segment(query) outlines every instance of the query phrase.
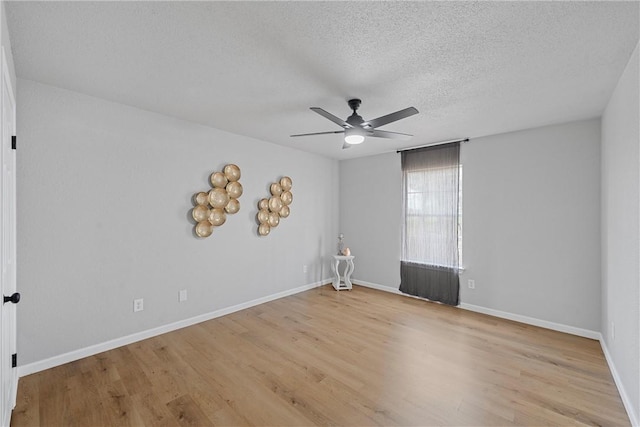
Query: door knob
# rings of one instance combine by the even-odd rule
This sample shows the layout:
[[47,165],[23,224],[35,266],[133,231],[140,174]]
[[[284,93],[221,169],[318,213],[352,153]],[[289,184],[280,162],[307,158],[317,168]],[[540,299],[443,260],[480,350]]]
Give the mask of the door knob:
[[20,301],[21,296],[20,293],[16,292],[10,296],[4,296],[4,300],[3,304],[9,302],[16,304]]

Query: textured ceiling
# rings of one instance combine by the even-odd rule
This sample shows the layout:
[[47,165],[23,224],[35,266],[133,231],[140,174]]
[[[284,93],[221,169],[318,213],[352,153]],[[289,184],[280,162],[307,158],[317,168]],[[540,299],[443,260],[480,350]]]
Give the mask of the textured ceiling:
[[[17,76],[272,142],[340,159],[363,156],[459,137],[474,137],[599,116],[639,39],[639,4],[635,2],[80,2],[6,2],[6,6]],[[341,135],[289,138],[290,134],[341,129],[308,108],[316,105],[344,119],[351,113],[345,101],[353,96],[364,100],[359,112],[366,120],[414,105],[421,113],[381,128],[416,135],[409,141],[369,138],[362,144],[342,151]]]

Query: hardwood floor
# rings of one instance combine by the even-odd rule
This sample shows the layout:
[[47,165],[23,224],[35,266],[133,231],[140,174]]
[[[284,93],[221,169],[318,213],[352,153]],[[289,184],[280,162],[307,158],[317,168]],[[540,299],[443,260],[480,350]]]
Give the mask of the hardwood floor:
[[11,426],[81,426],[334,425],[559,425],[629,426],[629,422],[598,342],[587,339],[354,285],[353,291],[335,292],[330,285],[318,288],[21,378]]

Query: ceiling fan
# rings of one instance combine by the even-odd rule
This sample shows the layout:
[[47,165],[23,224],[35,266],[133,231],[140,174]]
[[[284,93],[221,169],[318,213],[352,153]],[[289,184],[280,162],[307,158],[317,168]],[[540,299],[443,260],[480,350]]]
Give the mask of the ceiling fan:
[[310,109],[340,126],[344,129],[343,130],[290,135],[294,137],[329,134],[345,133],[343,149],[348,148],[352,145],[363,143],[365,136],[384,138],[407,140],[413,136],[411,135],[402,133],[386,131],[377,129],[379,127],[408,117],[418,113],[417,109],[413,107],[409,107],[377,118],[372,120],[365,121],[361,116],[356,113],[361,103],[361,99],[350,99],[348,102],[349,107],[354,113],[345,120],[339,118],[319,107],[311,107]]

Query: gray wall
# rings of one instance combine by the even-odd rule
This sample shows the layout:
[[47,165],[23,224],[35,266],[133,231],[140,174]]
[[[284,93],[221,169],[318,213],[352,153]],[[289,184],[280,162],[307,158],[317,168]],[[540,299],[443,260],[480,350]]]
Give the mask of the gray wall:
[[0,3],[0,12],[1,16],[0,25],[0,45],[4,48],[5,52],[5,56],[7,60],[7,64],[10,76],[11,84],[15,97],[16,89],[16,77],[11,45],[10,41],[8,25],[7,24],[5,6],[5,1],[3,0]]
[[[461,299],[463,303],[598,332],[600,325],[600,201],[599,182],[600,158],[599,149],[600,127],[597,119],[474,139],[462,145],[461,158],[463,166],[463,262],[466,269],[462,276]],[[397,289],[399,283],[400,236],[401,218],[400,201],[401,179],[399,154],[392,153],[340,162],[341,188],[340,227],[357,260],[353,279]],[[470,290],[466,285],[467,278],[476,280],[476,290]]]
[[637,46],[630,61],[622,75],[603,115],[602,122],[602,295],[603,302],[602,329],[603,338],[628,398],[637,423],[640,415],[640,253],[640,153],[639,60],[639,54]]
[[[23,296],[18,312],[18,348],[22,365],[121,337],[330,278],[326,255],[331,252],[338,232],[338,162],[329,159],[21,79],[18,83],[18,134],[21,140],[18,161],[18,287]],[[207,239],[195,239],[189,219],[193,193],[209,189],[208,176],[228,163],[238,164],[242,171],[241,209]],[[284,174],[293,178],[291,214],[267,237],[257,237],[255,218],[258,200],[268,195],[269,184]],[[132,313],[133,298],[144,298],[145,311]],[[178,291],[188,289],[188,302],[178,303]],[[305,263],[310,271],[302,273]]]
[[[461,300],[466,303],[598,332],[600,325],[600,173],[600,128],[599,119],[546,127],[476,139],[463,146],[463,254],[466,271],[462,278]],[[476,290],[467,289],[467,279],[475,279]]]
[[389,287],[398,287],[400,279],[399,261],[401,254],[401,220],[402,212],[401,181],[402,177],[400,161],[400,155],[393,153],[360,158],[340,162],[340,229],[345,235],[345,246],[349,247],[354,257],[355,269],[352,276],[358,280]]

